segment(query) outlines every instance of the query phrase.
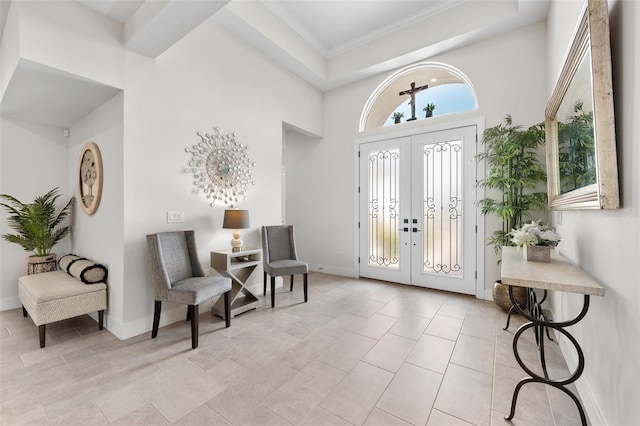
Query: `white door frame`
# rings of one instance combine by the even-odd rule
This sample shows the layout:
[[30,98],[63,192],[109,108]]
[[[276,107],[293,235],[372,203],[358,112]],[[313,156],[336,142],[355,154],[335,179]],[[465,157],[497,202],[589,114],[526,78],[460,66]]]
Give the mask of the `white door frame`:
[[[360,217],[360,202],[359,185],[360,163],[358,155],[360,144],[370,142],[375,142],[390,139],[416,135],[424,133],[441,131],[461,127],[476,126],[479,141],[485,129],[485,117],[476,117],[457,121],[441,121],[431,124],[423,123],[429,120],[421,120],[398,127],[404,127],[400,129],[393,126],[374,130],[358,137],[354,141],[354,209],[353,213],[354,223],[354,267],[355,275],[359,277],[360,237],[359,221]],[[475,210],[477,227],[475,264],[477,273],[475,294],[477,299],[486,299],[485,288],[484,268],[485,254],[485,233],[484,218],[477,206]],[[477,178],[485,176],[485,163],[480,161],[477,165]],[[476,200],[484,199],[484,188],[476,188]]]

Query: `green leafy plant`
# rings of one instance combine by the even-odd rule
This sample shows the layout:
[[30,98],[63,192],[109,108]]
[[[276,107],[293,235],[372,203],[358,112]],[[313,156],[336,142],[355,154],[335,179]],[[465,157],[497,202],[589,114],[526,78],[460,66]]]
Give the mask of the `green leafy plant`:
[[9,226],[17,233],[1,235],[6,241],[18,244],[28,251],[33,251],[36,256],[45,256],[49,255],[52,247],[69,233],[70,226],[58,226],[66,218],[70,211],[75,199],[72,197],[69,202],[56,214],[56,201],[60,197],[57,187],[42,196],[38,196],[32,203],[24,203],[12,196],[0,193],[0,198],[6,202],[1,204],[10,214],[8,218]]
[[593,121],[593,112],[583,112],[583,102],[579,100],[574,105],[574,115],[568,118],[567,122],[558,122],[559,158],[559,165],[561,180],[561,190],[564,192],[592,184],[597,182],[595,164],[595,151]]
[[404,117],[404,113],[402,112],[394,112],[393,114],[393,118],[395,119],[399,119],[403,117]]
[[513,246],[509,233],[520,225],[524,219],[530,217],[532,211],[544,211],[547,201],[547,193],[536,189],[546,181],[546,174],[538,158],[538,148],[544,144],[544,125],[540,124],[524,129],[520,126],[513,125],[511,116],[507,115],[502,123],[494,127],[486,129],[483,134],[482,143],[485,147],[485,151],[477,156],[479,160],[485,160],[488,170],[485,179],[479,181],[478,186],[501,191],[501,196],[496,199],[487,197],[478,202],[483,215],[492,214],[502,220],[502,228],[493,232],[487,241],[487,245],[493,245],[496,255],[500,252],[502,246]]
[[428,103],[423,109],[423,111],[427,112],[431,112],[435,110],[435,104],[431,103]]

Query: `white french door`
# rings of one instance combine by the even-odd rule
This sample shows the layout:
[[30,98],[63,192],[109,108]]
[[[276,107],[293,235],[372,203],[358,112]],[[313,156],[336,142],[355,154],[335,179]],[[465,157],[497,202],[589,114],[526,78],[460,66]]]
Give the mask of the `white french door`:
[[360,276],[468,294],[476,294],[476,218],[474,205],[476,173],[476,126],[468,126],[453,129],[360,144]]

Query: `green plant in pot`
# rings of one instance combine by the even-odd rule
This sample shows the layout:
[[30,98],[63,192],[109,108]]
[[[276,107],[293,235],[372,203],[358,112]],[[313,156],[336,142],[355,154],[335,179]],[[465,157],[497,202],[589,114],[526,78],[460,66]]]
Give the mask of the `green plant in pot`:
[[392,116],[393,116],[395,125],[396,124],[398,124],[401,122],[401,118],[405,117],[403,112],[394,112]]
[[428,103],[423,110],[424,112],[425,110],[425,118],[428,118],[433,116],[433,112],[435,109],[435,104],[431,103]]
[[74,201],[73,196],[62,209],[56,212],[56,202],[60,196],[57,187],[42,196],[38,196],[32,203],[24,203],[12,196],[0,193],[0,197],[4,202],[0,203],[9,213],[8,219],[9,225],[15,232],[14,234],[3,234],[2,236],[6,241],[18,244],[28,251],[35,253],[29,257],[28,272],[30,274],[56,270],[56,255],[51,253],[51,248],[67,235],[70,231],[70,226],[60,225],[70,212]]
[[[546,173],[539,159],[539,148],[544,144],[545,136],[543,123],[526,128],[514,125],[511,116],[507,115],[502,123],[484,131],[482,141],[485,150],[477,158],[486,162],[487,172],[485,178],[478,182],[478,186],[498,192],[497,198],[486,197],[478,202],[483,215],[494,215],[502,221],[502,227],[491,234],[487,241],[487,245],[493,245],[496,256],[500,254],[502,246],[514,246],[509,233],[516,228],[535,211],[544,211],[547,203],[547,192],[538,190],[546,181]],[[511,306],[505,287],[498,281],[493,288],[494,301],[505,310]],[[516,294],[516,300],[524,300],[524,294]]]

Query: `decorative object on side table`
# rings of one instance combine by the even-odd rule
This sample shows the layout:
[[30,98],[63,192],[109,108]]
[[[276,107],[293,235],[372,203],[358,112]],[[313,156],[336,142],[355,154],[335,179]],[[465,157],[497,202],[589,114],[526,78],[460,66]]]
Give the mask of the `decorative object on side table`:
[[87,144],[81,151],[78,169],[78,192],[80,200],[80,205],[82,209],[86,214],[91,215],[96,212],[100,204],[103,181],[103,168],[101,154],[97,144],[92,142]]
[[6,240],[18,244],[23,247],[25,251],[32,251],[35,255],[29,256],[28,267],[28,275],[57,270],[56,255],[51,253],[52,247],[69,233],[70,226],[59,226],[69,213],[75,199],[72,197],[66,205],[56,214],[56,201],[60,196],[56,187],[44,195],[36,197],[32,203],[24,203],[12,196],[4,194],[0,195],[8,203],[0,203],[9,213],[8,220],[11,228],[18,233],[14,234],[5,234],[1,236]]
[[234,229],[233,238],[231,241],[232,250],[234,253],[242,250],[242,244],[241,235],[239,229],[246,229],[250,227],[249,216],[248,210],[225,210],[223,222],[223,229]]
[[560,235],[546,225],[543,225],[540,220],[536,222],[532,221],[522,225],[517,229],[513,229],[510,233],[512,242],[518,247],[522,247],[525,260],[537,262],[550,262],[550,251],[551,247],[556,247],[560,240]]
[[247,155],[248,146],[242,144],[236,141],[236,132],[224,135],[220,134],[219,128],[215,126],[213,134],[197,132],[200,142],[184,150],[192,156],[184,172],[193,174],[194,194],[204,192],[212,207],[218,201],[232,208],[241,200],[246,200],[249,185],[255,185],[251,168],[256,166]]

